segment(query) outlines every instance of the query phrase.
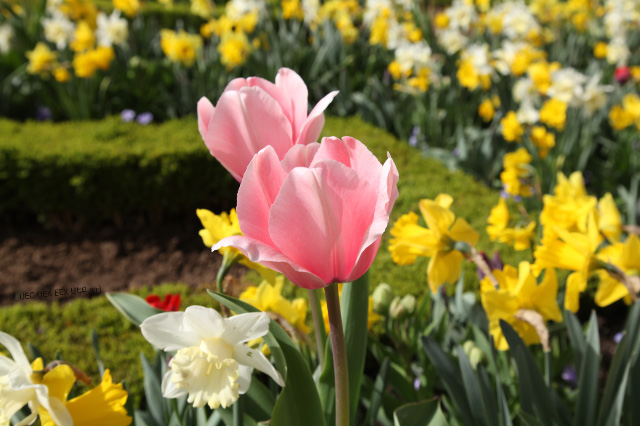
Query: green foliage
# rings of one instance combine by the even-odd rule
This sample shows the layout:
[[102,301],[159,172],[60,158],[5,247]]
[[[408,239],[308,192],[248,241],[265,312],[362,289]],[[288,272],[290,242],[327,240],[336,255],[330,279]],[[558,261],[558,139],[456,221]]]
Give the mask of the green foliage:
[[210,156],[199,135],[194,118],[170,121],[160,125],[141,126],[135,123],[123,123],[117,116],[102,121],[70,122],[60,124],[29,122],[23,124],[0,119],[0,171],[0,197],[3,201],[0,212],[51,218],[64,217],[79,218],[89,222],[131,214],[148,214],[160,218],[164,214],[192,214],[196,207],[225,208],[234,203],[237,185],[232,177]]

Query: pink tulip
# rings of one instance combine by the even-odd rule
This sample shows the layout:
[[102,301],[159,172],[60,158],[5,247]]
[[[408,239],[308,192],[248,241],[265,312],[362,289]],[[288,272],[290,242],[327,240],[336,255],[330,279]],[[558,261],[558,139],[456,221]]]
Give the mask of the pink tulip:
[[286,153],[296,144],[306,145],[317,141],[324,125],[324,117],[323,112],[339,92],[335,91],[327,95],[308,114],[308,91],[304,82],[298,74],[287,68],[280,68],[274,84],[259,77],[237,78],[230,82],[220,98],[215,108],[207,98],[202,97],[198,103],[198,125],[200,133],[211,154],[231,173],[236,180],[241,181],[247,167],[254,155],[263,148],[269,145],[273,147],[279,159],[283,159]]
[[240,227],[244,235],[225,238],[213,246],[213,251],[223,247],[235,247],[253,261],[282,273],[298,286],[310,289],[321,288],[333,283],[352,281],[362,276],[373,262],[388,222],[393,205],[398,196],[398,171],[391,157],[382,165],[363,143],[351,137],[337,138],[323,138],[322,144],[295,145],[281,161],[274,147],[266,146],[250,162],[239,189],[237,211]]

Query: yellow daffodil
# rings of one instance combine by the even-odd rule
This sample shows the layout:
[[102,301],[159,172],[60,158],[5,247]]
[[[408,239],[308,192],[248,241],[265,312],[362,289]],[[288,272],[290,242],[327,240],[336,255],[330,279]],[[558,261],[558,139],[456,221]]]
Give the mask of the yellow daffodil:
[[598,216],[598,225],[601,231],[610,242],[619,242],[622,231],[622,222],[620,213],[611,194],[607,193],[599,200],[597,208]]
[[548,132],[544,126],[534,126],[531,130],[530,137],[531,141],[538,150],[539,157],[544,159],[548,154],[549,150],[555,146],[555,136],[553,132]]
[[57,63],[57,53],[50,50],[46,44],[42,42],[38,42],[33,50],[27,52],[26,55],[29,61],[27,68],[27,72],[31,74],[45,74],[53,69],[55,64]]
[[71,49],[76,52],[88,50],[93,48],[96,40],[93,30],[90,26],[86,21],[82,21],[78,23],[73,35],[73,40],[70,44]]
[[611,127],[615,130],[619,131],[625,129],[633,124],[633,115],[621,106],[619,105],[614,105],[611,109],[609,115],[609,120]]
[[512,245],[516,251],[521,251],[530,248],[534,236],[535,222],[531,222],[524,228],[518,226],[509,229],[508,224],[510,217],[505,200],[501,198],[498,204],[492,208],[488,221],[487,232],[492,241],[499,241],[499,242]]
[[271,312],[280,316],[292,325],[304,333],[310,333],[310,328],[306,325],[307,309],[307,302],[302,298],[298,298],[293,300],[289,300],[282,296],[282,291],[284,283],[284,276],[278,275],[275,281],[275,286],[264,280],[259,286],[249,286],[240,296],[240,300],[244,301],[264,312]]
[[534,254],[536,260],[535,267],[538,271],[547,268],[556,268],[574,271],[567,279],[565,295],[565,308],[573,312],[577,312],[579,305],[579,295],[586,289],[588,277],[598,266],[595,253],[603,239],[598,229],[594,211],[591,211],[588,217],[586,233],[570,232],[557,226],[546,232],[542,239],[541,245],[536,247]]
[[594,57],[599,59],[603,59],[607,57],[607,44],[604,42],[597,42],[594,48],[593,54],[594,52]]
[[180,63],[188,67],[192,66],[202,48],[202,39],[199,35],[188,33],[182,30],[178,32],[164,29],[160,31],[161,39],[161,47],[165,55],[173,62]]
[[[72,399],[67,400],[70,391],[76,379],[74,372],[68,365],[61,365],[45,375],[42,381],[48,387],[49,395],[56,397],[63,403],[73,419],[74,426],[126,426],[132,423],[132,418],[128,416],[124,406],[129,396],[121,384],[114,384],[109,370],[105,370],[102,381],[99,385],[83,394]],[[57,426],[45,408],[40,406],[39,410],[41,426]]]
[[494,270],[493,273],[499,284],[499,288],[495,288],[489,278],[485,277],[481,283],[481,301],[489,320],[489,330],[494,340],[495,347],[499,350],[507,350],[509,347],[500,327],[500,320],[507,321],[528,345],[540,343],[540,336],[535,327],[531,323],[524,320],[523,311],[533,311],[541,317],[542,325],[550,320],[558,322],[562,321],[562,315],[556,300],[558,285],[555,270],[551,268],[545,271],[545,275],[540,285],[536,285],[536,279],[532,273],[531,266],[528,262],[521,262],[518,269],[508,265],[502,270]]
[[[196,212],[204,228],[198,232],[205,246],[211,247],[224,238],[236,235],[242,235],[236,211],[233,208],[228,215],[226,212],[217,215],[210,211],[205,209],[198,209]],[[271,283],[276,283],[276,272],[259,264],[252,262],[233,247],[223,247],[218,250],[225,257],[229,252],[237,256],[238,262],[253,270],[257,271],[264,279]]]
[[563,173],[558,173],[556,186],[554,190],[554,195],[546,194],[543,197],[543,209],[540,215],[540,221],[544,228],[559,227],[565,230],[573,232],[578,231],[583,233],[586,232],[587,219],[590,212],[596,207],[597,199],[587,194],[584,185],[584,180],[581,172],[573,172],[568,179]]
[[304,18],[302,6],[299,0],[282,0],[281,2],[282,10],[282,14],[284,19],[294,19],[301,20]]
[[529,167],[532,158],[525,148],[520,148],[514,152],[506,154],[503,159],[503,165],[504,169],[500,176],[502,182],[505,190],[509,194],[513,196],[531,197],[533,193],[532,183],[533,177]]
[[452,197],[446,194],[440,194],[433,200],[424,199],[420,201],[419,207],[428,228],[418,226],[418,217],[414,212],[404,215],[396,221],[391,231],[392,237],[389,248],[393,260],[398,264],[412,264],[418,256],[431,257],[427,273],[428,284],[434,294],[442,283],[454,283],[458,280],[464,255],[454,248],[456,242],[464,242],[472,246],[477,243],[479,235],[464,219],[458,218],[449,209],[453,201]]
[[65,68],[61,66],[57,66],[53,71],[53,75],[56,80],[57,81],[63,83],[68,81],[71,79],[71,75],[69,71]]
[[500,121],[501,128],[503,137],[507,142],[512,142],[521,141],[522,137],[524,133],[524,130],[517,118],[517,114],[513,111],[509,111]]
[[139,0],[113,0],[113,5],[114,9],[119,9],[129,17],[133,17],[137,14],[141,6]]
[[244,64],[252,51],[252,47],[246,34],[242,33],[235,33],[231,32],[224,35],[223,36],[217,50],[221,56],[221,63],[229,70],[235,68]]
[[490,122],[493,118],[495,114],[495,110],[493,104],[493,103],[490,99],[486,99],[481,102],[478,108],[478,115],[486,122]]
[[100,46],[95,49],[75,54],[72,64],[76,76],[82,78],[89,78],[93,76],[97,69],[106,70],[108,69],[111,62],[114,58],[116,56],[112,47],[106,47]]
[[563,130],[565,126],[567,105],[566,103],[556,99],[550,99],[545,102],[540,110],[540,121],[548,126],[559,130]]
[[[636,276],[640,275],[640,239],[636,234],[631,234],[624,243],[618,242],[599,251],[597,257],[604,262],[612,264],[618,267],[626,274],[630,276]],[[632,296],[626,286],[618,280],[612,277],[604,270],[597,270],[600,280],[595,297],[595,301],[598,306],[607,306],[621,299],[627,304],[631,304]]]
[[191,12],[194,14],[199,16],[203,18],[207,18],[214,14],[214,7],[213,3],[209,0],[191,0]]

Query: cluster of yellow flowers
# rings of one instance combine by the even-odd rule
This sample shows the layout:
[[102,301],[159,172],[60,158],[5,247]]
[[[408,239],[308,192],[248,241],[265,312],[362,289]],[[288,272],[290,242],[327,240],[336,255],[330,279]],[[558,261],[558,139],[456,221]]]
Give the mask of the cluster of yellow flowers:
[[190,34],[182,30],[178,32],[171,30],[164,29],[160,31],[161,43],[161,47],[164,53],[171,61],[180,63],[186,66],[193,66],[198,54],[202,48],[202,38],[198,35],[194,34]]
[[[499,324],[500,319],[508,321],[528,344],[545,343],[545,333],[547,320],[563,321],[557,301],[558,285],[556,269],[571,271],[564,287],[564,308],[573,312],[578,311],[580,294],[584,292],[590,279],[598,281],[594,302],[600,306],[606,306],[621,299],[628,303],[635,299],[640,289],[640,237],[632,233],[624,237],[621,216],[611,194],[607,193],[600,200],[587,194],[581,172],[575,172],[568,178],[559,172],[554,193],[542,196],[543,206],[539,216],[542,237],[533,251],[534,263],[522,262],[517,270],[512,265],[491,271],[489,265],[474,249],[480,235],[462,218],[457,219],[450,209],[453,199],[442,193],[434,200],[421,200],[419,207],[427,227],[418,224],[418,216],[411,212],[400,217],[392,228],[389,249],[396,264],[412,264],[418,256],[430,257],[426,281],[434,294],[442,283],[454,284],[459,278],[463,260],[475,262],[484,274],[480,289],[482,302],[490,322],[490,330],[497,348],[503,350],[508,348]],[[522,205],[520,205],[525,221],[509,227],[511,217],[506,200],[502,197],[491,211],[486,230],[491,240],[510,245],[517,251],[531,248],[535,239],[536,220],[531,218]],[[505,173],[512,176],[506,179],[518,188],[514,193],[531,197],[535,176],[525,167],[531,159],[525,148],[505,156]],[[507,191],[514,189],[506,184]]]
[[622,104],[615,105],[610,109],[609,119],[612,126],[615,130],[622,130],[635,124],[636,129],[640,131],[640,97],[636,94],[628,94],[623,97]]
[[[99,12],[92,0],[65,0],[63,1],[48,1],[47,6],[47,14],[41,21],[44,31],[45,40],[37,43],[33,50],[26,53],[28,61],[27,72],[40,75],[45,78],[51,75],[59,82],[63,83],[72,79],[71,68],[76,78],[91,78],[98,69],[106,71],[115,57],[114,45],[123,45],[128,37],[128,22],[120,16],[121,11],[129,15],[135,14],[139,8],[137,1],[114,0],[115,11],[110,15]],[[71,54],[73,55],[71,61],[63,60]],[[55,50],[51,49],[50,44],[55,45]]]

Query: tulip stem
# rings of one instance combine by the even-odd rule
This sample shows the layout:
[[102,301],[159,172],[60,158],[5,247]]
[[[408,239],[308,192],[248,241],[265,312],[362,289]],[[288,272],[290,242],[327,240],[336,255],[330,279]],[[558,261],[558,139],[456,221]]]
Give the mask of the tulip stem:
[[335,377],[336,419],[336,426],[349,426],[349,409],[350,405],[349,396],[349,389],[348,366],[344,333],[341,315],[339,295],[339,289],[337,284],[332,284],[324,288],[325,292],[329,318]]
[[324,326],[324,322],[322,318],[320,302],[317,292],[320,290],[309,289],[308,292],[311,309],[317,351],[318,361],[322,370],[324,367],[324,343],[326,340],[326,334]]
[[[223,284],[224,279],[232,267],[239,259],[236,253],[231,251],[227,251],[223,257],[222,263],[217,273],[216,280],[216,285],[218,293],[225,294]],[[225,306],[221,305],[221,313],[225,318],[229,316],[229,311]]]

